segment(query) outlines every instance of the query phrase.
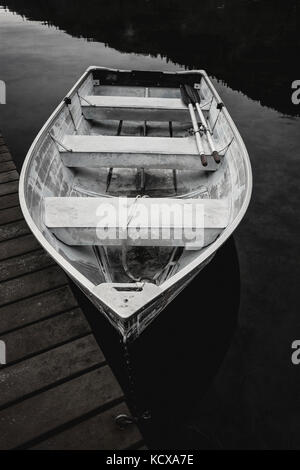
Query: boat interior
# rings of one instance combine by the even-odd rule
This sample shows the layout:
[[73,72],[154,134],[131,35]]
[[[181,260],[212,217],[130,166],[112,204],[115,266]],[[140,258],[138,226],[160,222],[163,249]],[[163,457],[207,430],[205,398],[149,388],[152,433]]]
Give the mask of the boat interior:
[[[26,174],[25,201],[31,216],[39,230],[60,255],[95,286],[105,283],[126,285],[139,282],[150,283],[159,286],[186,267],[210,246],[238,215],[246,196],[247,174],[244,163],[244,149],[224,112],[224,106],[202,73],[123,72],[93,67],[88,71],[59,107],[41,132],[32,148]],[[152,229],[173,228],[162,225],[146,226],[148,236],[131,243],[114,240],[106,242],[98,236],[95,204],[102,205],[113,198],[128,198],[130,208],[146,199],[149,206],[154,201],[168,204],[175,201],[192,205],[199,199],[203,201],[205,216],[202,240],[193,247],[181,239],[175,243],[171,236],[167,241],[145,242]],[[198,90],[201,100],[201,108],[207,124],[207,129],[202,128],[200,134],[208,163],[206,167],[202,165],[193,132],[189,110],[181,100],[180,83],[187,83]],[[221,157],[221,163],[215,163],[205,132],[209,132]]]

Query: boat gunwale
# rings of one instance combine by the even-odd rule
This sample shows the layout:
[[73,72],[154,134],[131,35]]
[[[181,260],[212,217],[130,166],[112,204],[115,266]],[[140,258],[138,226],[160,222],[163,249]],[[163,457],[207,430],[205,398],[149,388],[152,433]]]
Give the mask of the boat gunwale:
[[[221,247],[237,228],[243,219],[248,208],[251,200],[253,185],[253,177],[249,154],[242,138],[226,106],[224,104],[222,111],[232,131],[234,136],[237,140],[239,146],[243,152],[246,174],[247,187],[246,188],[246,194],[242,205],[237,215],[225,229],[217,239],[217,240],[207,247],[203,253],[170,279],[165,282],[162,286],[165,290],[168,289],[194,269],[212,255]],[[217,91],[213,85],[205,70],[201,70],[199,71],[202,75],[214,96],[219,103],[223,103]]]
[[[40,244],[59,265],[77,282],[89,291],[91,298],[96,297],[93,291],[96,286],[82,274],[69,262],[61,255],[55,249],[38,228],[31,215],[27,206],[25,195],[25,182],[28,171],[37,146],[45,136],[51,126],[62,111],[65,105],[65,98],[71,98],[88,77],[93,70],[101,69],[116,72],[131,72],[127,70],[116,69],[98,66],[90,66],[83,74],[71,89],[54,111],[39,132],[30,147],[23,164],[19,184],[19,195],[20,205],[25,219],[30,229]],[[183,269],[159,286],[157,296],[146,302],[142,309],[145,309],[168,290],[182,279],[190,274],[210,257],[224,244],[241,222],[248,208],[251,198],[253,182],[251,165],[249,155],[242,138],[227,109],[224,105],[222,111],[235,137],[240,148],[242,149],[246,172],[246,194],[242,205],[237,215],[217,239]],[[187,71],[163,71],[163,73],[172,74],[199,74],[205,81],[218,103],[223,103],[219,95],[208,76],[204,70],[189,70]],[[122,314],[118,311],[114,311],[121,321],[126,321],[133,318],[139,314],[141,310],[138,310],[129,316]],[[111,310],[104,300],[96,298],[108,309]]]

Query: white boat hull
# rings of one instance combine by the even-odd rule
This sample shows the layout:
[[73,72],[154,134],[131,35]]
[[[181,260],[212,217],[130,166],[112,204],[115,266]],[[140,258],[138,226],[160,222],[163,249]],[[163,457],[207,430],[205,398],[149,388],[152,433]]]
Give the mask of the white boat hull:
[[[226,153],[219,168],[211,161],[209,171],[200,168],[195,171],[181,170],[177,171],[179,190],[177,197],[191,197],[229,200],[230,216],[227,226],[220,230],[207,230],[204,244],[197,252],[184,249],[177,260],[177,265],[168,271],[168,277],[163,271],[157,282],[126,282],[124,273],[120,273],[120,268],[111,268],[117,261],[113,251],[108,257],[110,268],[106,266],[104,256],[97,260],[91,247],[67,245],[57,238],[45,223],[45,198],[96,197],[105,193],[107,169],[98,167],[94,163],[90,168],[76,163],[76,168],[65,164],[62,156],[66,151],[63,143],[66,135],[94,135],[99,131],[111,135],[112,123],[105,114],[108,110],[105,100],[97,121],[97,109],[85,102],[85,97],[101,94],[98,76],[113,77],[121,72],[91,66],[81,78],[49,119],[33,143],[25,160],[20,180],[20,202],[27,223],[39,242],[94,304],[118,330],[125,340],[136,338],[207,264],[240,223],[249,205],[252,188],[252,174],[247,150],[226,108],[219,109],[216,105],[222,101],[204,71],[182,72],[175,74],[165,74],[166,80],[176,79],[176,83],[199,76],[199,86],[206,104],[205,113],[211,128],[215,123],[215,144]],[[131,170],[120,169],[113,180],[110,197],[116,196],[117,186],[115,181],[122,185],[122,195],[133,194],[133,182],[136,178]],[[154,169],[149,168],[149,192],[156,197],[162,189],[156,185],[168,186],[170,171],[162,168]],[[168,88],[153,87],[153,93],[177,96],[176,85]],[[149,130],[157,133],[165,131],[161,124],[149,124]],[[151,257],[148,253],[144,266],[150,273],[154,269]],[[171,105],[176,107],[176,112],[186,122],[187,118],[177,101]],[[181,138],[180,132],[187,132],[183,125],[178,125],[175,130]],[[134,259],[132,266],[142,270],[144,265]],[[104,84],[102,93],[111,94],[110,86]],[[121,85],[120,91],[131,94],[131,88]],[[132,89],[138,94],[141,88],[135,82]],[[166,115],[166,109],[159,115],[160,123]],[[136,110],[123,111],[125,117]],[[133,125],[125,131],[135,132]],[[84,106],[88,107],[85,118],[83,111]],[[140,123],[136,123],[136,129],[140,129]],[[168,189],[164,197],[170,197]],[[95,157],[99,163],[98,152]],[[170,159],[170,166],[175,161]],[[130,72],[122,72],[127,76]]]

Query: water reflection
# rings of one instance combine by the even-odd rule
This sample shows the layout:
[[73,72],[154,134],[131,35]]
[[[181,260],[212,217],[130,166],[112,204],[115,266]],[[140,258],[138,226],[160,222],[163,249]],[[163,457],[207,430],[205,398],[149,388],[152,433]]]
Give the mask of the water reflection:
[[147,421],[142,421],[140,425],[148,444],[153,448],[172,448],[176,449],[218,447],[213,438],[202,434],[192,428],[193,412],[208,389],[223,360],[235,330],[240,297],[240,283],[238,259],[233,239],[230,239],[206,268],[154,322],[138,339],[129,345],[130,363],[132,369],[133,383],[128,382],[128,368],[125,363],[124,350],[119,335],[75,287],[74,291],[93,329],[96,339],[126,392],[133,411],[140,415],[149,410],[153,419]]
[[37,2],[26,0],[6,0],[5,4],[12,10],[28,18],[53,25],[72,35],[103,43],[122,52],[143,54],[166,57],[168,61],[190,68],[205,68],[214,76],[224,81],[232,88],[240,90],[255,100],[288,114],[295,114],[300,111],[291,102],[291,84],[297,77],[297,60],[300,43],[299,34],[300,19],[299,2],[295,0],[284,2],[280,0],[273,1],[241,0],[162,0],[112,0],[108,1],[54,0],[50,2]]
[[[18,15],[0,9],[0,77],[7,83],[7,104],[0,107],[0,128],[11,150],[18,169],[20,170],[27,151],[33,140],[54,109],[87,67],[93,64],[126,69],[147,69],[175,70],[179,68],[175,65],[169,64],[164,59],[122,53],[101,44],[71,37],[67,34],[54,28],[50,28],[37,22],[25,21]],[[63,14],[69,16],[69,8]]]

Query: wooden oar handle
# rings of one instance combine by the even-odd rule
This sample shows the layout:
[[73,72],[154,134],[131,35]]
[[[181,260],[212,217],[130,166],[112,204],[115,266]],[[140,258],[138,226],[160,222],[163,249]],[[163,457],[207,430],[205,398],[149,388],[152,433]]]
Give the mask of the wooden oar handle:
[[208,165],[207,159],[205,155],[203,154],[200,155],[202,165],[205,167]]
[[192,102],[188,94],[184,85],[180,85],[181,97],[184,104],[188,107],[192,104]]
[[212,155],[214,159],[217,164],[220,164],[221,160],[219,155],[217,151],[213,151]]
[[194,133],[196,139],[197,145],[201,160],[203,166],[206,167],[208,164],[206,156],[204,153],[204,152],[201,140],[199,128],[196,132],[195,130]]
[[196,139],[197,145],[201,160],[203,166],[205,167],[208,165],[206,156],[205,156],[200,136],[200,132],[197,121],[193,106],[193,101],[187,90],[185,86],[181,85],[180,86],[182,100],[184,103],[189,109],[193,125],[194,133]]
[[200,105],[201,101],[200,96],[197,91],[193,87],[189,85],[185,85],[185,88],[188,95],[193,103],[194,104],[199,103]]

